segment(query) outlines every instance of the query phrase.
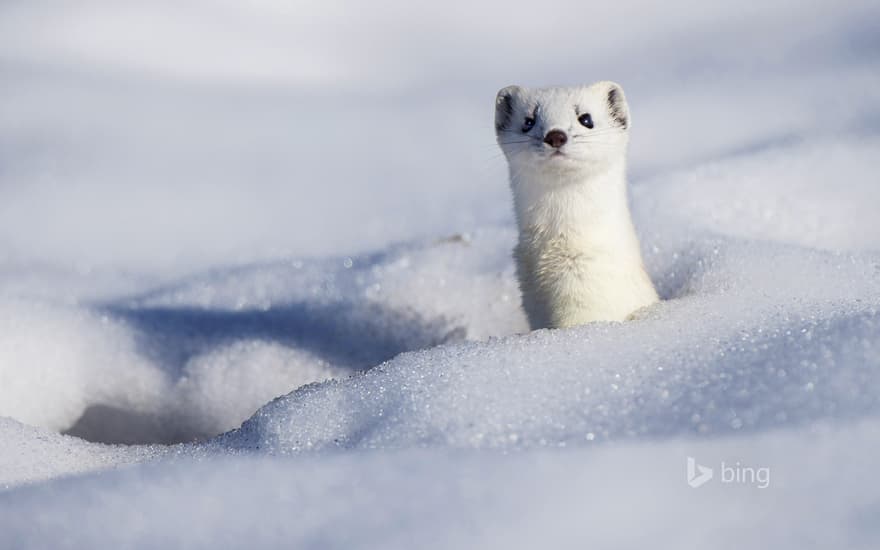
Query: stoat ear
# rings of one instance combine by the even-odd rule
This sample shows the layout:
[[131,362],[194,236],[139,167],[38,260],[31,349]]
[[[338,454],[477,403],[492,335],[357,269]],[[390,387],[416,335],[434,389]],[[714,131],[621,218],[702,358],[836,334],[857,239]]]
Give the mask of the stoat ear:
[[509,129],[510,124],[514,114],[515,106],[515,99],[518,95],[520,90],[520,86],[509,86],[500,90],[496,96],[495,123],[496,132],[500,132]]
[[615,82],[609,82],[607,92],[607,106],[612,124],[624,129],[628,129],[631,124],[631,119],[629,109],[622,87]]

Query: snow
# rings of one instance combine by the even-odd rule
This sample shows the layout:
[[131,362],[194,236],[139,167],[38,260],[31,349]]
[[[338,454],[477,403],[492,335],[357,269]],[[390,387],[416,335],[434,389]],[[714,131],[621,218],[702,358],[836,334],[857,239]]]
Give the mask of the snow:
[[5,449],[0,456],[0,489],[6,489],[30,482],[98,469],[114,468],[161,456],[164,452],[163,448],[144,445],[123,447],[89,443],[77,438],[71,437],[24,425],[9,418],[0,418],[0,432]]
[[[65,8],[36,2],[3,5],[0,20],[0,486],[0,546],[16,548],[293,547],[397,548],[672,547],[875,548],[880,542],[874,462],[880,428],[880,192],[875,167],[880,138],[879,7],[869,2],[742,4],[557,2],[538,19],[531,4],[469,3],[467,18],[453,5],[278,3],[141,3],[88,0]],[[648,270],[665,300],[632,322],[527,333],[509,252],[515,240],[503,162],[492,140],[492,100],[503,85],[577,83],[609,78],[622,82],[632,105],[631,198]],[[700,488],[687,486],[687,456],[713,469],[715,477]],[[767,468],[769,484],[724,480],[730,468]],[[550,28],[558,42],[552,57],[536,46]]]
[[[875,420],[842,427],[820,427],[788,433],[770,432],[744,440],[674,440],[634,443],[590,449],[541,450],[512,454],[418,449],[312,454],[293,460],[280,457],[217,457],[197,462],[171,461],[11,490],[0,501],[4,538],[13,547],[97,548],[104,547],[153,548],[171,543],[182,548],[243,547],[346,548],[557,548],[595,546],[734,549],[744,547],[873,548],[876,535],[876,487],[869,483],[875,464],[876,449],[880,426]],[[695,490],[684,484],[684,457],[690,455],[716,467],[725,458],[744,457],[772,468],[771,485],[765,489],[733,482],[708,484]]]

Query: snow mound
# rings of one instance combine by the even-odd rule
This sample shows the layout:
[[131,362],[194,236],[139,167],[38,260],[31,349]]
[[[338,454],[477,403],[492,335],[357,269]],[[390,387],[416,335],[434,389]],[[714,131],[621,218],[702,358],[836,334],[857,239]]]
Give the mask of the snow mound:
[[599,441],[692,434],[720,435],[738,431],[753,431],[820,420],[858,417],[880,413],[880,351],[874,339],[880,322],[880,285],[877,260],[716,238],[670,254],[678,259],[655,277],[675,297],[646,312],[642,320],[626,323],[595,324],[568,330],[542,331],[477,343],[456,344],[405,354],[356,377],[305,388],[272,402],[235,432],[221,439],[226,445],[284,452],[337,446],[358,448],[432,446],[513,448],[533,446],[588,445]]
[[111,403],[137,414],[148,410],[157,396],[162,394],[166,384],[163,374],[135,353],[135,344],[129,332],[122,326],[105,315],[79,308],[25,300],[5,300],[0,303],[0,378],[0,416],[7,416],[29,424],[57,431],[65,430],[93,403]]
[[[510,454],[440,450],[363,451],[304,455],[292,459],[247,457],[174,460],[0,493],[0,528],[6,542],[17,548],[157,548],[171,539],[180,548],[427,548],[497,548],[516,549],[594,547],[650,548],[655,547],[736,549],[746,547],[798,548],[811,547],[876,549],[876,489],[871,483],[880,434],[880,424],[875,420],[838,428],[826,426],[727,440],[641,442],[587,449],[543,450]],[[767,486],[722,480],[720,466],[725,460],[728,468],[768,467]],[[688,455],[714,468],[717,477],[696,490],[684,483]]]
[[78,438],[61,435],[25,425],[8,418],[0,417],[0,439],[3,443],[4,450],[0,455],[0,489],[88,471],[112,469],[123,465],[136,463],[153,459],[165,453],[165,448],[145,446],[129,447],[101,445],[88,443]]
[[[347,376],[392,358],[402,352],[431,347],[443,343],[507,333],[526,328],[508,255],[512,234],[505,230],[486,230],[477,238],[459,235],[441,241],[393,247],[384,253],[327,260],[290,259],[212,271],[165,284],[143,293],[69,305],[48,298],[10,299],[0,315],[6,337],[0,344],[0,413],[27,423],[96,441],[122,443],[176,442],[207,438],[237,427],[267,401],[309,383]],[[44,345],[53,341],[50,353]]]
[[689,169],[661,175],[641,182],[633,188],[640,219],[649,220],[662,216],[673,224],[691,231],[698,228],[745,239],[770,241],[831,250],[880,250],[880,224],[873,222],[873,207],[880,202],[880,189],[875,180],[865,175],[880,145],[880,137],[875,133],[842,133],[831,139],[824,136],[817,139],[791,138],[780,143],[773,143],[754,151],[742,152]]

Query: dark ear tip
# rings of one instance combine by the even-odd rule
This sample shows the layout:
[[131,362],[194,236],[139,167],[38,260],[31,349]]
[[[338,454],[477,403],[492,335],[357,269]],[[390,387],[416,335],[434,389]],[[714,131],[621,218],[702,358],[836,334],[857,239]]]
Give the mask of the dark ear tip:
[[496,99],[496,107],[495,126],[497,131],[501,131],[507,129],[514,114],[513,95],[516,92],[517,86],[509,86],[499,90]]
[[615,101],[625,100],[625,96],[621,87],[617,84],[612,82],[608,88],[608,92],[609,102],[613,97]]
[[508,97],[512,95],[520,89],[520,87],[516,85],[509,85],[499,90],[496,96],[496,100],[500,102],[504,97]]
[[610,82],[607,95],[607,100],[609,112],[614,123],[624,129],[628,129],[630,124],[629,115],[629,111],[622,88],[614,82]]

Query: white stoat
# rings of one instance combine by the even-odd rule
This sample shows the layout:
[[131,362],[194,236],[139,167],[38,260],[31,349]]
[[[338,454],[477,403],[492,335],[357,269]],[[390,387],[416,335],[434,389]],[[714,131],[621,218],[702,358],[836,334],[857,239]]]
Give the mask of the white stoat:
[[497,140],[508,161],[519,240],[514,252],[523,304],[532,329],[566,327],[594,321],[622,321],[639,309],[656,302],[659,296],[644,268],[638,241],[627,203],[626,162],[630,116],[624,93],[619,85],[605,81],[587,86],[534,89],[512,86],[502,89],[497,95],[495,121]]

